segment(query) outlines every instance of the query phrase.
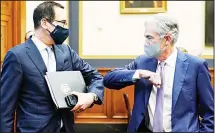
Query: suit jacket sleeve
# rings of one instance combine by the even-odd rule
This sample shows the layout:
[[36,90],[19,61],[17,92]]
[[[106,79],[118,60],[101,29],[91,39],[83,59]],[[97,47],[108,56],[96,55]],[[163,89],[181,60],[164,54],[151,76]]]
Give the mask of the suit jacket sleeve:
[[17,105],[19,97],[18,99],[18,97],[21,84],[22,80],[22,71],[21,66],[18,59],[15,54],[11,51],[9,51],[6,55],[4,60],[3,65],[1,76],[1,95],[0,100],[1,104],[0,108],[1,112],[0,111],[1,118],[0,116],[1,121],[0,128],[0,132],[11,132],[13,131],[14,119],[14,115]]
[[136,63],[139,57],[136,57],[138,58],[134,60],[134,61],[127,65],[123,68],[118,68],[113,70],[109,72],[105,75],[103,83],[104,83],[105,87],[106,87],[110,89],[121,89],[127,86],[133,85],[134,84],[133,79],[133,77],[136,71]]
[[211,78],[208,69],[207,63],[205,60],[200,66],[198,75],[197,88],[197,92],[200,105],[199,107],[200,117],[204,118],[200,124],[200,132],[213,132],[214,130],[214,95],[214,91],[210,82]]
[[93,93],[95,93],[98,97],[98,101],[94,103],[98,104],[102,104],[104,95],[104,88],[103,81],[103,77],[97,70],[93,68],[86,62],[79,57],[75,51],[70,48],[70,46],[68,46],[71,54],[71,57],[74,70],[81,71],[82,74],[84,78],[85,82],[88,87],[88,92]]

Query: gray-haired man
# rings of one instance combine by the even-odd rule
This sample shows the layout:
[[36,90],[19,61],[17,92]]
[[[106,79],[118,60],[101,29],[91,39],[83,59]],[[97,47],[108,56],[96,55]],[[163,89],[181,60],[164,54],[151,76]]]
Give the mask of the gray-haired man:
[[[145,23],[145,37],[146,39],[144,49],[146,55],[142,55],[138,57],[132,62],[124,67],[116,69],[108,73],[104,78],[104,84],[107,88],[114,89],[120,89],[126,86],[135,84],[134,105],[132,115],[128,128],[129,132],[141,131],[166,132],[214,132],[214,102],[213,89],[210,82],[211,78],[208,70],[208,66],[205,60],[180,51],[175,47],[179,32],[178,23],[172,18],[167,15],[158,15],[151,16]],[[200,123],[199,116],[203,118]]]

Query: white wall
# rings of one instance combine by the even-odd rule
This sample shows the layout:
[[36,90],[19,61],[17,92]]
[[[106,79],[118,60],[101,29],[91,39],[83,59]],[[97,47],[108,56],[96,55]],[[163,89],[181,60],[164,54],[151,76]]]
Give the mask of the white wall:
[[[82,22],[78,23],[82,25],[82,45],[81,43],[82,50],[80,54],[85,56],[98,55],[99,59],[103,55],[115,55],[126,56],[131,55],[135,56],[143,53],[144,33],[144,26],[143,24],[145,20],[149,15],[144,14],[132,15],[124,15],[120,14],[120,5],[119,1],[84,1],[82,5],[84,9],[79,13],[82,13]],[[186,48],[190,54],[197,55],[203,54],[204,46],[204,25],[205,1],[167,1],[167,12],[172,15],[174,15],[177,20],[178,18],[180,29],[180,33],[178,43],[177,45]],[[26,1],[26,32],[33,29],[33,11],[35,7],[43,1]],[[57,1],[64,5],[68,9],[68,1]],[[214,50],[210,49],[212,50],[204,51],[206,55],[212,55]]]
[[[115,55],[132,55],[139,55],[143,53],[144,33],[144,22],[149,15],[144,14],[132,15],[124,15],[120,14],[120,5],[119,1],[83,1],[82,4],[82,11],[80,12],[82,16],[82,31],[82,44],[80,44],[82,48],[81,53],[82,57],[93,56]],[[167,1],[167,12],[175,17],[179,22],[180,31],[179,38],[177,46],[181,46],[187,49],[189,53],[195,55],[199,55],[203,52],[204,46],[204,25],[205,1]]]
[[33,17],[33,12],[36,7],[41,3],[44,1],[26,1],[26,32],[31,31],[29,30],[34,30]]

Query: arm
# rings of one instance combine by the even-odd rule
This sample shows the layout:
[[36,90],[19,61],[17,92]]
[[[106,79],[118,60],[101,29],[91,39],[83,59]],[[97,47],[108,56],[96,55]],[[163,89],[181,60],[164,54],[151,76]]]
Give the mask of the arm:
[[203,118],[201,123],[200,124],[200,132],[213,132],[214,130],[214,95],[214,91],[210,82],[211,78],[208,69],[207,62],[205,61],[200,65],[199,69],[197,83],[197,94],[199,103],[197,104],[200,104],[200,111],[199,116]]
[[105,75],[103,83],[104,83],[104,86],[110,89],[121,89],[127,86],[133,85],[134,84],[133,80],[133,76],[137,74],[135,74],[136,70],[135,71],[136,67],[136,62],[137,58],[136,60],[127,65],[123,68],[121,68],[115,69],[109,72]]
[[14,115],[18,101],[18,98],[20,87],[22,80],[22,71],[20,63],[15,54],[11,51],[9,51],[6,55],[4,61],[1,76],[1,95],[0,100],[1,104],[0,108],[1,112],[0,111],[1,118],[0,116],[1,121],[0,128],[0,132],[13,132],[14,119]]
[[98,96],[98,100],[94,103],[98,104],[102,104],[103,100],[104,92],[103,78],[101,74],[95,69],[91,67],[88,63],[81,59],[74,50],[72,50],[68,45],[70,52],[71,56],[74,70],[82,71],[81,72],[84,78],[85,82],[88,87],[88,93],[93,93],[97,95]]

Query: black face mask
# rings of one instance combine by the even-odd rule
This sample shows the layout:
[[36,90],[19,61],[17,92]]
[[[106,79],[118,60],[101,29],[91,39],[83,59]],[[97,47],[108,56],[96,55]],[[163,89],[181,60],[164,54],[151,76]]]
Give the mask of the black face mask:
[[55,29],[51,32],[50,31],[50,35],[54,41],[56,45],[60,45],[66,40],[69,35],[69,29],[67,29],[57,25],[56,27],[55,25]]

